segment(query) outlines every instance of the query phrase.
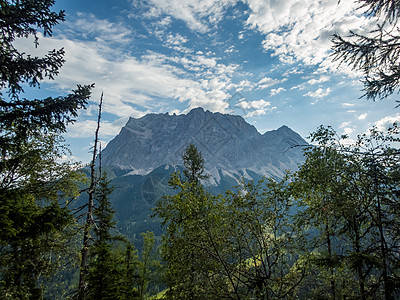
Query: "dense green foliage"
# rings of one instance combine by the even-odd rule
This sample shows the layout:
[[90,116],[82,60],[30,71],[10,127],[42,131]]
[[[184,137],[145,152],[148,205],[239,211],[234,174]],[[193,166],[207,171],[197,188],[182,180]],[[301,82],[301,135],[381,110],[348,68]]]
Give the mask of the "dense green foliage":
[[90,93],[91,86],[81,87],[66,97],[28,100],[20,97],[25,83],[34,86],[39,85],[39,81],[46,77],[51,79],[56,75],[63,62],[63,50],[54,50],[44,57],[32,57],[17,50],[13,44],[16,38],[27,38],[33,35],[37,46],[37,33],[41,30],[47,35],[51,35],[53,26],[64,19],[64,12],[55,13],[50,10],[55,1],[1,1],[0,12],[0,24],[1,28],[0,43],[0,114],[0,272],[0,293],[7,298],[39,299],[42,295],[44,287],[41,283],[63,264],[63,259],[68,257],[66,228],[74,221],[65,206],[66,202],[78,194],[78,176],[70,164],[61,162],[61,158],[68,153],[59,134],[65,131],[66,127],[77,115],[77,109],[84,108]]
[[[399,274],[397,253],[398,236],[394,229],[398,227],[400,219],[396,208],[397,204],[399,176],[399,151],[392,147],[394,143],[399,141],[396,123],[386,134],[372,129],[369,136],[361,135],[353,147],[343,146],[343,141],[334,138],[336,133],[330,128],[320,128],[311,138],[319,143],[318,147],[306,151],[307,160],[298,173],[294,183],[302,210],[297,216],[299,226],[306,228],[314,227],[311,249],[319,249],[312,260],[317,267],[315,275],[323,282],[327,283],[324,289],[317,287],[313,290],[334,298],[342,298],[346,297],[366,299],[371,297],[391,299],[400,292],[395,290],[398,286]],[[325,268],[325,273],[318,270],[321,266]]]
[[224,195],[214,196],[207,193],[199,180],[181,179],[178,173],[173,174],[169,183],[176,191],[175,195],[165,197],[155,210],[163,222],[165,232],[162,249],[165,266],[164,279],[169,288],[164,296],[169,299],[330,299],[394,299],[400,295],[400,273],[398,252],[400,216],[398,210],[398,185],[400,181],[400,152],[392,146],[400,141],[398,128],[395,124],[385,133],[372,129],[369,135],[361,135],[354,146],[343,146],[343,137],[339,138],[331,128],[321,128],[311,136],[316,145],[305,149],[306,161],[296,173],[289,175],[280,182],[262,180],[258,184],[244,181],[234,192],[229,191]]
[[114,225],[113,216],[114,212],[108,198],[112,191],[105,174],[101,178],[96,193],[95,197],[97,201],[97,206],[94,210],[93,214],[95,227],[94,228],[94,242],[90,248],[90,256],[88,280],[88,284],[86,289],[87,299],[109,299],[116,295],[121,294],[120,289],[123,278],[122,264],[122,260],[112,252],[112,247],[114,242],[121,238],[112,234],[111,231]]
[[98,183],[95,195],[95,207],[93,213],[92,237],[93,241],[89,249],[88,273],[86,277],[87,283],[84,293],[84,299],[143,299],[148,296],[150,285],[152,289],[156,288],[156,277],[159,266],[158,255],[155,246],[154,234],[150,232],[143,233],[142,238],[143,242],[142,249],[139,254],[127,239],[118,233],[115,226],[114,212],[109,199],[110,195],[114,189],[111,185],[105,174],[103,174]]
[[[143,233],[141,251],[135,250],[131,243],[118,232],[110,199],[113,188],[105,175],[93,181],[94,209],[89,228],[87,278],[83,295],[84,299],[145,299],[157,293],[160,277],[167,288],[162,297],[169,299],[395,299],[400,297],[400,217],[399,192],[400,172],[399,129],[395,123],[386,133],[373,128],[368,135],[360,135],[355,144],[350,146],[330,128],[320,128],[310,138],[315,145],[305,149],[305,162],[298,171],[278,181],[263,179],[257,183],[243,180],[236,189],[217,195],[210,194],[201,183],[209,177],[204,170],[204,160],[194,145],[188,145],[183,156],[184,166],[183,179],[178,172],[172,175],[169,182],[173,192],[158,203],[155,214],[162,220],[165,231],[161,247],[163,260],[161,264],[153,232]],[[63,63],[63,50],[54,50],[44,57],[31,57],[20,52],[12,45],[16,38],[34,37],[37,47],[39,31],[51,36],[53,26],[64,20],[64,12],[52,12],[53,0],[0,0],[0,182],[0,299],[58,299],[73,295],[77,283],[69,269],[75,269],[69,262],[78,258],[76,235],[77,221],[67,206],[80,192],[78,183],[82,181],[82,175],[74,171],[75,166],[60,160],[68,151],[60,136],[77,115],[78,110],[86,106],[92,86],[80,86],[68,96],[63,97],[29,100],[22,98],[24,85],[38,86],[42,79],[55,77]],[[399,81],[397,33],[398,1],[368,0],[359,2],[368,9],[371,15],[382,15],[387,23],[380,25],[372,37],[365,37],[352,33],[350,38],[356,38],[356,42],[350,42],[338,36],[334,37],[336,58],[364,71],[367,96],[373,98],[387,96],[397,90]],[[155,199],[147,197],[146,201],[154,204]],[[146,181],[154,185],[154,179]]]
[[[173,299],[216,299],[231,298],[238,299],[255,297],[260,298],[282,298],[290,296],[300,283],[305,271],[301,257],[305,253],[302,249],[303,242],[300,235],[292,225],[290,211],[292,206],[287,188],[283,183],[277,183],[273,181],[261,182],[257,185],[243,182],[236,192],[228,191],[226,195],[213,196],[205,191],[199,180],[183,179],[176,173],[171,176],[170,184],[177,191],[176,195],[164,197],[156,209],[158,216],[162,218],[165,230],[162,251],[165,262],[164,280],[169,287],[165,297]],[[184,174],[193,174],[188,170]],[[194,165],[188,162],[187,166]]]

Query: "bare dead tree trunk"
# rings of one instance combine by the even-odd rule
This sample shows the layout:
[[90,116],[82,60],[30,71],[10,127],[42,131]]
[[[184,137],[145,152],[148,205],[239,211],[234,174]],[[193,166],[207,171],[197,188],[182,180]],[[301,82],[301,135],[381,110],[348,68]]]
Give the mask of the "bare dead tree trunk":
[[78,290],[78,300],[84,300],[85,296],[87,265],[88,253],[90,245],[90,229],[93,224],[93,217],[92,213],[93,209],[94,195],[96,182],[95,169],[95,161],[97,153],[98,136],[100,127],[101,116],[101,112],[103,99],[103,92],[100,99],[97,126],[95,133],[95,138],[94,143],[92,160],[90,166],[90,184],[88,192],[88,204],[87,215],[84,227],[83,246],[81,252],[81,259],[80,274]]

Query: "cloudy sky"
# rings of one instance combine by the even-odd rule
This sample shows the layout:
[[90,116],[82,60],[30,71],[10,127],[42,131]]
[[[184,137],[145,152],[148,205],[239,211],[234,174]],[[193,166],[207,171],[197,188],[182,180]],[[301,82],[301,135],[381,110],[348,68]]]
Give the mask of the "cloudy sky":
[[[55,8],[66,10],[66,21],[54,28],[53,38],[40,37],[38,49],[28,51],[40,55],[51,49],[64,47],[66,62],[56,80],[43,83],[40,90],[26,90],[29,96],[39,98],[66,94],[78,84],[96,84],[88,110],[81,112],[76,124],[69,127],[66,137],[75,157],[84,162],[90,159],[89,149],[93,139],[99,96],[104,91],[104,111],[101,135],[103,145],[115,136],[130,117],[140,117],[148,113],[187,113],[191,109],[200,106],[211,111],[241,115],[262,133],[287,125],[305,138],[320,125],[331,125],[340,133],[346,133],[353,137],[374,125],[382,127],[400,118],[400,109],[394,109],[397,95],[381,101],[373,102],[359,97],[364,95],[356,73],[344,65],[337,67],[329,58],[332,33],[348,34],[349,29],[363,34],[374,27],[374,20],[365,18],[352,1],[324,0],[146,0],[57,0]],[[32,41],[23,39],[17,42],[20,48],[32,49]]]

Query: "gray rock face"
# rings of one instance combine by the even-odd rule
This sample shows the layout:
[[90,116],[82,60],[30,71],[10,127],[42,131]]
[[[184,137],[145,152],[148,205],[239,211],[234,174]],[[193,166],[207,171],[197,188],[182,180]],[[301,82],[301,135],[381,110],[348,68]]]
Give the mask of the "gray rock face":
[[181,157],[187,145],[192,143],[201,151],[206,162],[205,167],[213,176],[218,174],[233,175],[239,171],[243,176],[248,170],[267,176],[282,177],[286,169],[292,170],[297,168],[298,164],[304,161],[301,148],[293,146],[308,144],[299,135],[286,126],[261,134],[257,131],[255,127],[247,123],[242,117],[205,111],[201,108],[197,108],[184,115],[150,114],[138,119],[131,118],[116,137],[109,143],[102,153],[102,165],[107,166],[114,166],[128,170],[132,170],[131,174],[145,174],[162,165],[182,165]]

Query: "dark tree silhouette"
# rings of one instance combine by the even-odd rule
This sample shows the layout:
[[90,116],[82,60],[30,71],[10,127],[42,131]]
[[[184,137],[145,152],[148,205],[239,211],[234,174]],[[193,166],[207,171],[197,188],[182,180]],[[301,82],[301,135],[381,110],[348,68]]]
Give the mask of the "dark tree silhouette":
[[334,34],[332,40],[333,44],[332,48],[333,52],[332,55],[335,61],[350,65],[355,70],[361,71],[365,78],[361,81],[364,85],[365,96],[369,99],[375,100],[380,99],[384,99],[395,92],[399,92],[400,80],[400,32],[397,26],[400,10],[400,1],[396,0],[358,0],[359,5],[358,9],[366,10],[367,15],[378,18],[376,28],[366,35],[362,35],[352,31],[345,37],[338,34]]

